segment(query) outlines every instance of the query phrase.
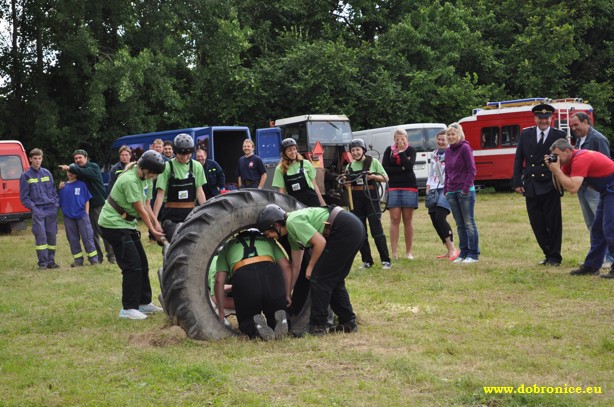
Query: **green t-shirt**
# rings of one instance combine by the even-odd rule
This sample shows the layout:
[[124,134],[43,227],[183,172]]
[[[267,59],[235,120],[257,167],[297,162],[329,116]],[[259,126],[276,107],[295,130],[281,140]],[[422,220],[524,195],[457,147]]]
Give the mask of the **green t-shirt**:
[[[219,254],[216,263],[216,272],[228,272],[230,277],[233,273],[232,269],[237,262],[243,260],[244,248],[238,239],[234,238],[227,242]],[[254,238],[256,239],[254,245],[258,256],[271,256],[276,262],[285,257],[284,253],[278,245],[274,241],[270,240],[263,236]],[[251,236],[244,237],[245,242],[249,248]]]
[[[138,169],[137,164],[130,169],[121,174],[114,185],[110,195],[117,204],[125,210],[127,214],[136,217],[140,216],[132,204],[140,201],[145,205],[146,200],[152,199],[153,180],[141,180],[137,173]],[[128,221],[124,220],[121,216],[106,200],[98,220],[100,226],[112,229],[137,229],[137,220]]]
[[[201,187],[207,183],[203,167],[200,163],[192,159],[192,171],[195,179],[196,187]],[[185,164],[182,164],[175,158],[171,160],[173,163],[174,177],[177,179],[184,179],[188,178],[190,161]],[[166,162],[164,172],[158,176],[156,186],[157,189],[166,190],[170,176],[170,162]],[[167,195],[165,191],[164,201],[166,202],[167,198]]]
[[288,231],[288,238],[291,249],[296,250],[312,247],[312,245],[309,241],[316,232],[323,233],[324,228],[324,224],[328,219],[330,215],[328,208],[306,208],[289,213],[286,222],[286,227]]
[[[311,189],[315,189],[313,183],[316,176],[316,171],[310,161],[305,159],[303,162],[303,168],[308,185]],[[278,165],[275,170],[273,179],[272,184],[273,187],[287,189],[284,181],[284,175],[281,171],[281,165]],[[298,173],[300,168],[300,162],[296,161],[289,166],[286,175],[294,175]]]
[[[373,158],[370,166],[367,170],[372,173],[376,173],[387,177],[387,174],[381,163],[375,158]],[[350,169],[354,171],[361,171],[363,168],[363,161],[358,161],[354,160],[348,165],[347,172]]]

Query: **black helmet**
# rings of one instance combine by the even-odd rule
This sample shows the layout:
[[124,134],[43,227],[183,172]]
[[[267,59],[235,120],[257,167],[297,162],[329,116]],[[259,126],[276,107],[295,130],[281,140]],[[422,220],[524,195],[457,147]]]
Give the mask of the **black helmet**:
[[355,138],[354,140],[353,138],[349,144],[349,146],[350,150],[355,147],[361,147],[366,153],[367,149],[366,144],[364,140],[363,139]]
[[146,169],[155,174],[160,174],[164,172],[165,166],[165,162],[160,153],[153,150],[147,150],[139,159],[137,163],[140,169]]
[[177,135],[174,139],[174,148],[175,154],[192,154],[194,151],[194,140],[188,133],[182,133]]
[[274,229],[275,223],[284,221],[286,212],[279,206],[274,204],[269,204],[261,211],[258,217],[257,224],[257,228],[263,233],[269,230]]
[[293,146],[297,146],[297,142],[292,138],[287,138],[281,141],[280,150],[283,154],[285,152],[286,148]]

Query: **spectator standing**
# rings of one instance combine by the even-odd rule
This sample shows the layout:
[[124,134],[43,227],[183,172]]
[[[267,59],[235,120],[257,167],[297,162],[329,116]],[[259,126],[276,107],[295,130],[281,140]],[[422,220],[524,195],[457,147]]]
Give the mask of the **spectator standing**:
[[174,145],[172,141],[168,140],[167,140],[163,142],[163,158],[165,161],[169,161],[175,157],[174,150]]
[[439,237],[447,250],[447,252],[436,257],[440,259],[448,259],[453,262],[461,253],[455,248],[453,240],[453,233],[450,225],[446,219],[451,210],[451,208],[443,191],[445,183],[445,154],[448,144],[445,130],[441,130],[436,136],[437,149],[432,152],[429,168],[429,173],[426,185],[426,194],[433,190],[438,190],[438,200],[434,207],[428,208],[428,212],[434,227]]
[[[101,234],[98,220],[107,195],[104,185],[100,168],[97,164],[88,159],[88,153],[82,149],[78,149],[73,152],[73,157],[74,163],[67,165],[62,165],[58,166],[63,170],[67,172],[70,167],[72,172],[76,174],[79,179],[85,182],[91,194],[89,215],[94,234],[94,244],[95,244],[99,262],[103,263],[103,252],[99,241]],[[112,246],[103,237],[103,242],[107,256],[109,262],[114,264],[116,261]]]
[[[600,193],[600,197],[592,226],[590,239],[591,247],[583,263],[578,269],[571,271],[571,275],[598,275],[603,263],[604,257],[607,250],[614,251],[614,162],[607,156],[597,151],[587,150],[574,150],[566,138],[555,141],[550,148],[552,155],[557,156],[557,161],[551,160],[549,156],[545,156],[545,161],[556,179],[562,187],[571,193],[577,193],[585,181],[591,187]],[[602,275],[603,278],[614,279],[614,269],[611,268],[608,274]]]
[[551,145],[557,140],[566,137],[565,132],[551,127],[551,117],[556,109],[550,104],[539,104],[532,108],[535,119],[536,126],[525,129],[520,134],[514,162],[513,187],[516,192],[524,195],[530,224],[537,241],[545,257],[539,264],[549,266],[559,266],[562,260],[561,252],[562,238],[562,220],[560,195],[552,181],[552,174],[544,162],[543,157],[549,153]]
[[238,178],[238,184],[239,188],[256,188],[261,189],[263,188],[267,178],[266,169],[261,158],[253,153],[255,145],[251,139],[245,139],[242,148],[243,148],[244,156],[240,157],[235,174]]
[[69,243],[73,261],[70,267],[82,267],[84,264],[84,255],[81,245],[81,240],[90,264],[98,264],[98,254],[94,242],[94,236],[89,217],[89,207],[92,196],[84,182],[77,179],[77,175],[69,168],[67,173],[68,177],[68,181],[59,192],[59,200],[63,215],[66,236]]
[[456,223],[460,249],[460,255],[452,262],[465,264],[478,262],[480,253],[478,231],[474,216],[476,197],[474,182],[476,171],[472,148],[465,139],[463,130],[460,124],[454,122],[445,130],[449,146],[445,153],[446,164],[445,169],[444,187],[443,191],[449,204]]
[[203,187],[206,199],[209,199],[220,194],[225,188],[226,177],[220,165],[216,161],[209,159],[206,150],[200,148],[196,150],[195,157],[198,162],[202,164],[207,182]]
[[[608,139],[590,125],[590,118],[585,112],[579,112],[572,115],[569,124],[572,132],[575,138],[575,143],[576,149],[580,149],[597,151],[610,158],[610,145]],[[585,181],[580,188],[577,193],[586,226],[590,230],[595,217],[595,213],[600,199],[600,193],[588,186],[588,182]],[[614,259],[614,255],[608,250],[606,253],[604,266],[610,267]]]
[[388,190],[389,190],[387,207],[390,214],[390,236],[392,257],[398,260],[398,246],[400,222],[403,221],[405,244],[405,257],[413,260],[412,248],[413,240],[413,211],[418,208],[418,190],[416,177],[413,169],[416,159],[416,150],[408,144],[407,132],[400,127],[393,134],[394,143],[385,150],[382,162],[383,167],[389,178]]
[[53,269],[61,267],[55,261],[57,230],[57,215],[59,199],[51,172],[42,166],[43,150],[36,148],[29,152],[30,168],[20,175],[20,198],[22,205],[32,211],[32,232],[34,236],[39,269]]
[[109,194],[117,178],[124,170],[126,166],[131,160],[132,156],[132,152],[129,146],[125,145],[119,148],[119,162],[112,166],[109,172],[108,186],[107,190]]
[[165,156],[163,155],[164,143],[162,139],[155,139],[152,144],[150,149],[160,153],[164,160]]

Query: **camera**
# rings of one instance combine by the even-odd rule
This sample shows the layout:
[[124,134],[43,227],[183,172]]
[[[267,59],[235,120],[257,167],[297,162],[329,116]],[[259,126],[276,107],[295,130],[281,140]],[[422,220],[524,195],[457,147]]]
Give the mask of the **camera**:
[[558,160],[558,154],[555,154],[553,153],[548,155],[548,160],[551,162],[557,162]]

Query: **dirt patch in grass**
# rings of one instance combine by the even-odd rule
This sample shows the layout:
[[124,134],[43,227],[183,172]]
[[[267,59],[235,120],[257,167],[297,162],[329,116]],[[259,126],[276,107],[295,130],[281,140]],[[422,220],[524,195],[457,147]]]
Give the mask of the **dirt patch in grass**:
[[142,346],[163,347],[175,345],[187,339],[187,336],[184,330],[178,326],[164,326],[160,330],[129,335],[128,341],[130,344],[142,347]]

